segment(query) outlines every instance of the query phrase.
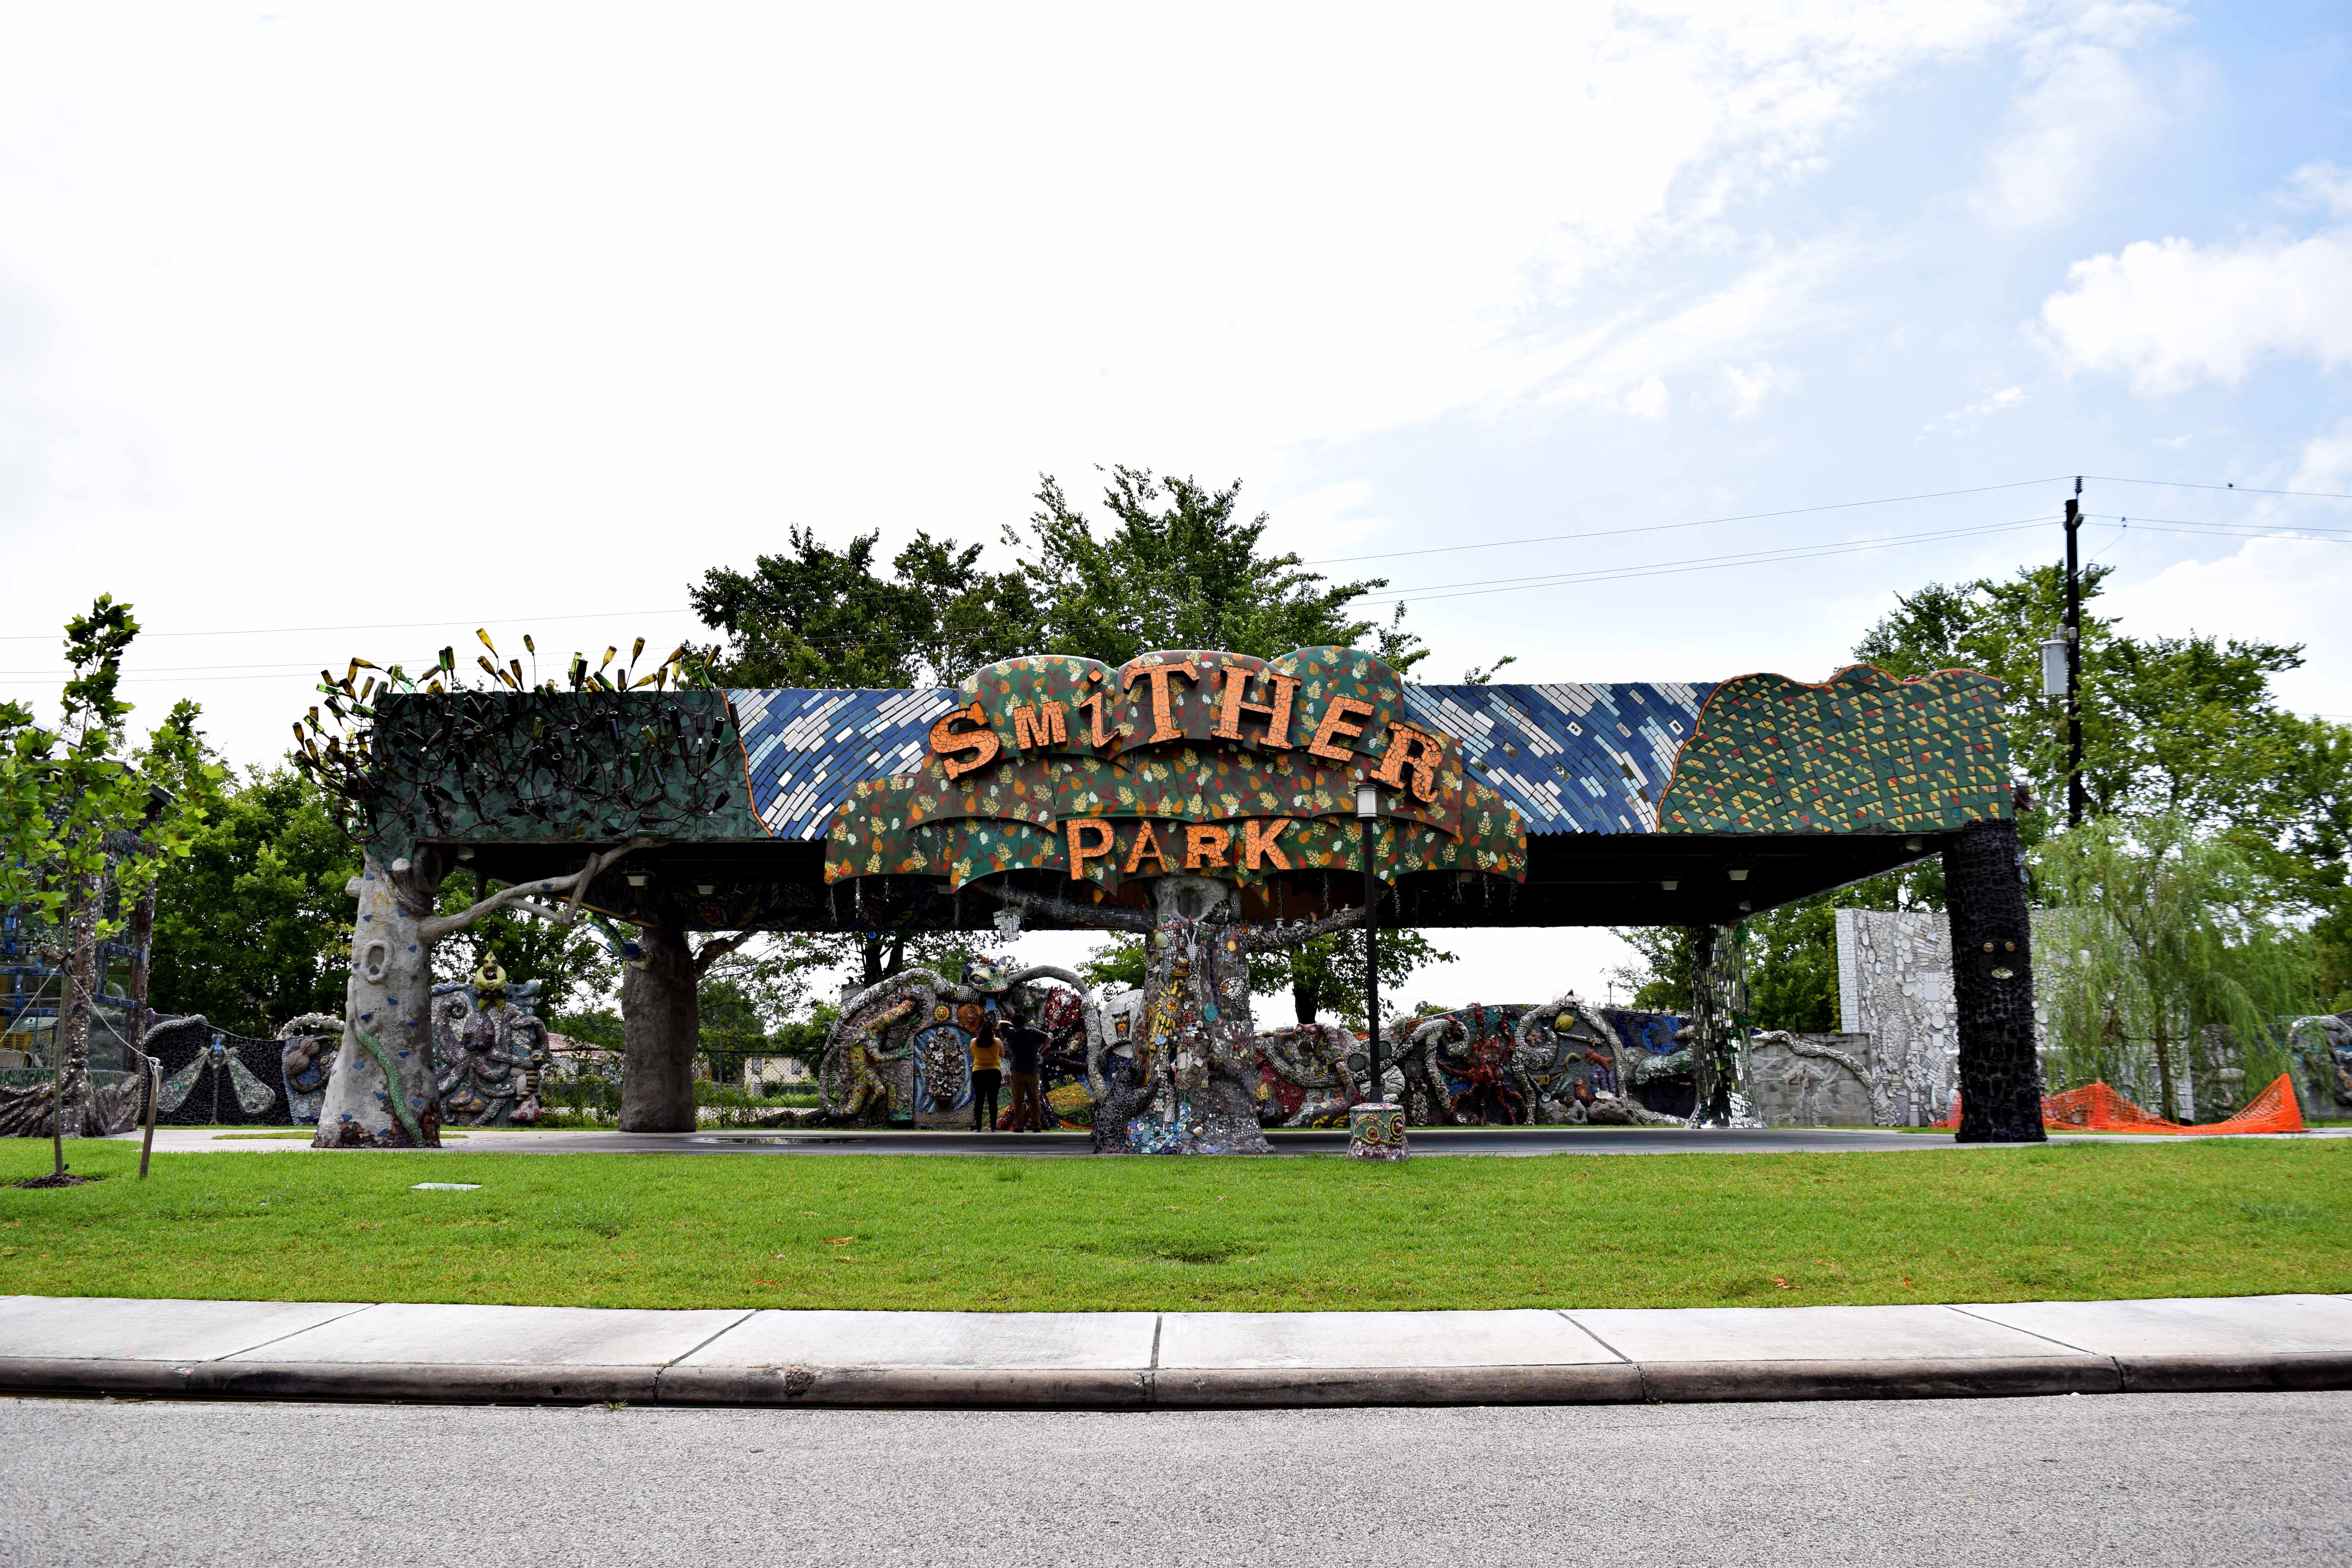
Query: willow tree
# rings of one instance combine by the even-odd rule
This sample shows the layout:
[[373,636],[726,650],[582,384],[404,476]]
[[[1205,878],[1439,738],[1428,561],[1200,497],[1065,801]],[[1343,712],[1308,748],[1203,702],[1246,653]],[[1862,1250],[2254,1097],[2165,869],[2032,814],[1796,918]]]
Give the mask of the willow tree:
[[[296,763],[339,801],[343,827],[362,848],[362,871],[345,889],[357,902],[342,1037],[314,1142],[320,1148],[438,1147],[438,1097],[429,1014],[436,943],[503,910],[569,925],[584,918],[586,896],[598,877],[633,851],[659,845],[663,821],[687,822],[710,807],[699,786],[712,776],[716,726],[677,705],[641,713],[626,701],[631,690],[684,686],[699,673],[683,646],[639,677],[644,638],[616,673],[613,647],[594,668],[575,652],[557,678],[539,679],[518,658],[500,659],[487,633],[477,634],[489,654],[475,659],[488,684],[462,677],[452,647],[421,676],[353,658],[341,679],[321,671],[321,703],[295,724]],[[482,826],[516,825],[582,845],[576,870],[505,886],[450,912],[436,911],[440,885],[457,864],[447,840]],[[691,1016],[692,961],[646,966],[635,989],[688,986],[687,1005],[658,998],[663,1017]],[[638,957],[667,957],[668,944],[651,932]]]
[[2275,891],[2238,846],[2176,814],[2099,818],[2048,839],[2036,855],[2036,886],[2048,910],[2037,923],[2035,945],[2053,1064],[2067,1084],[2138,1082],[2152,1072],[2163,1117],[2178,1121],[2185,1079],[2200,1110],[2243,1101],[2245,1092],[2287,1069],[2282,1019],[2314,1010],[2315,971],[2308,938],[2285,921]]

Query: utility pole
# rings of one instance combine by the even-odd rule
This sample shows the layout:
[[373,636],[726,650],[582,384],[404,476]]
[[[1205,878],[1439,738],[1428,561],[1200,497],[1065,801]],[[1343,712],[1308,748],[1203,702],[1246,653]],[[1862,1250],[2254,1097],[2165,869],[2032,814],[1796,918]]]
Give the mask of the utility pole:
[[2066,690],[2068,769],[2067,808],[2069,828],[2079,826],[2084,814],[2085,800],[2082,778],[2084,754],[2081,708],[2082,633],[2080,581],[2077,544],[2081,516],[2082,477],[2075,477],[2074,496],[2065,501],[2065,635],[2067,648]]

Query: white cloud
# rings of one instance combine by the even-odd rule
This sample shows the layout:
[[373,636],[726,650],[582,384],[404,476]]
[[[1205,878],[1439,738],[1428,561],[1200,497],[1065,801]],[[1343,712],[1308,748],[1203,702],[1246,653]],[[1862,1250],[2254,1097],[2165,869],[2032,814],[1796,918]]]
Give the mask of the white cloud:
[[2352,596],[2352,544],[2330,539],[2274,537],[2247,540],[2235,552],[2213,561],[2182,561],[2145,580],[2105,592],[2101,612],[2123,616],[2123,629],[2136,636],[2200,634],[2305,645],[2305,664],[2275,679],[2282,701],[2300,711],[2352,716],[2352,620],[2342,608]]
[[2303,202],[2319,206],[2338,216],[2352,216],[2352,173],[2326,161],[2305,165],[2296,170],[2289,183],[2290,188]]
[[2202,378],[2235,385],[2263,358],[2283,355],[2312,356],[2330,369],[2352,357],[2352,229],[2334,229],[2299,239],[2273,233],[2232,245],[2200,246],[2182,237],[2134,242],[2121,251],[2075,262],[2068,270],[2068,288],[2044,300],[2040,319],[2066,368],[2124,374],[2144,395],[2180,392]]
[[1663,379],[1651,374],[1625,396],[1624,410],[1635,417],[1651,420],[1663,419],[1670,408],[1670,395]]
[[2102,6],[2030,39],[2023,50],[2027,85],[2011,107],[2006,125],[1988,161],[1986,180],[1971,205],[1988,221],[2019,227],[2063,218],[2095,187],[2104,170],[2128,148],[2148,142],[2166,121],[2160,105],[2119,51],[2178,19],[2169,7]]
[[1792,390],[1799,379],[1795,374],[1762,361],[1748,365],[1724,364],[1719,378],[1732,419],[1743,420],[1752,416],[1770,395]]
[[2297,469],[2283,489],[2303,491],[2342,493],[2352,492],[2352,418],[2340,422],[2332,433],[2316,437],[2306,443]]
[[2011,385],[1989,394],[1977,401],[1952,411],[1926,428],[1933,430],[1940,426],[1970,425],[1988,416],[2020,406],[2029,398],[2022,386]]

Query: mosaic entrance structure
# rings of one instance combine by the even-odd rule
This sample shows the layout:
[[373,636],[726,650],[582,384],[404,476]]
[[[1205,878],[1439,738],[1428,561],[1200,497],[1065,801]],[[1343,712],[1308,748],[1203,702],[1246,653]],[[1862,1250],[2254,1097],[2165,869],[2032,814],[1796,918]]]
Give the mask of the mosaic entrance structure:
[[[1262,1122],[1338,1123],[1377,1086],[1418,1121],[1727,1121],[1741,1111],[1737,926],[1744,915],[1940,853],[1949,883],[1966,1139],[2039,1137],[2026,917],[1998,683],[1957,670],[1906,682],[1862,666],[1814,685],[1762,674],[1716,683],[1412,686],[1369,653],[1315,647],[1265,659],[1217,650],[1155,651],[1117,667],[1066,655],[1014,658],[935,690],[406,691],[376,697],[355,795],[366,844],[347,1022],[320,1110],[322,1145],[432,1143],[449,1099],[433,1071],[431,945],[494,905],[603,923],[637,954],[631,990],[692,984],[691,932],[1104,929],[1143,938],[1149,972],[1140,990],[1102,998],[1066,971],[904,973],[845,999],[820,1076],[828,1109],[845,1118],[969,1124],[971,1038],[990,1015],[1043,1035],[1045,1115],[1115,1152],[1262,1150]],[[1388,1082],[1371,1085],[1356,1040],[1325,1026],[1258,1034],[1252,1020],[1248,958],[1362,923],[1367,850],[1384,927],[1683,924],[1697,929],[1704,972],[1694,1013],[1655,1039],[1576,1000],[1391,1022]],[[431,913],[440,882],[459,866],[505,888],[462,917]],[[492,1048],[478,1098],[487,1106],[525,1070],[522,1054]],[[1357,815],[1363,784],[1379,803],[1369,826]]]

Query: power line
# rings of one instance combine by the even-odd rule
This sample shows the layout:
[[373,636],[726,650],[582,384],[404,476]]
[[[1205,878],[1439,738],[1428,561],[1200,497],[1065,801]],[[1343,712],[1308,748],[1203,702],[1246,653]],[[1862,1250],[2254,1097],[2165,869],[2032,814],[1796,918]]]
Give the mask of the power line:
[[2352,493],[2317,492],[2269,489],[2227,483],[2220,485],[2093,475],[2084,475],[2084,479],[2104,482],[2231,493],[2288,497],[2299,499],[2320,499],[2352,500]]
[[1582,583],[1794,561],[1932,541],[2000,533],[2049,526],[2051,519],[2037,518],[2007,522],[1822,545],[1790,546],[1773,550],[1556,574],[1529,579],[1487,580],[1406,591],[1398,597],[1405,603],[1570,585]]
[[1585,539],[1673,531],[1736,522],[1983,493],[2061,482],[2073,476],[2053,477],[1942,491],[1787,509],[1672,523],[1643,525],[1475,543],[1366,553],[1345,557],[1320,558],[1300,563],[1311,566]]
[[[464,625],[512,625],[523,622],[539,622],[610,619],[625,616],[692,614],[690,607],[673,607],[665,609],[574,613],[543,616],[504,614],[490,617],[456,617],[420,622],[154,632],[141,631],[141,638],[280,635],[397,629],[441,629]],[[0,641],[63,641],[60,634],[13,634],[0,637]]]

